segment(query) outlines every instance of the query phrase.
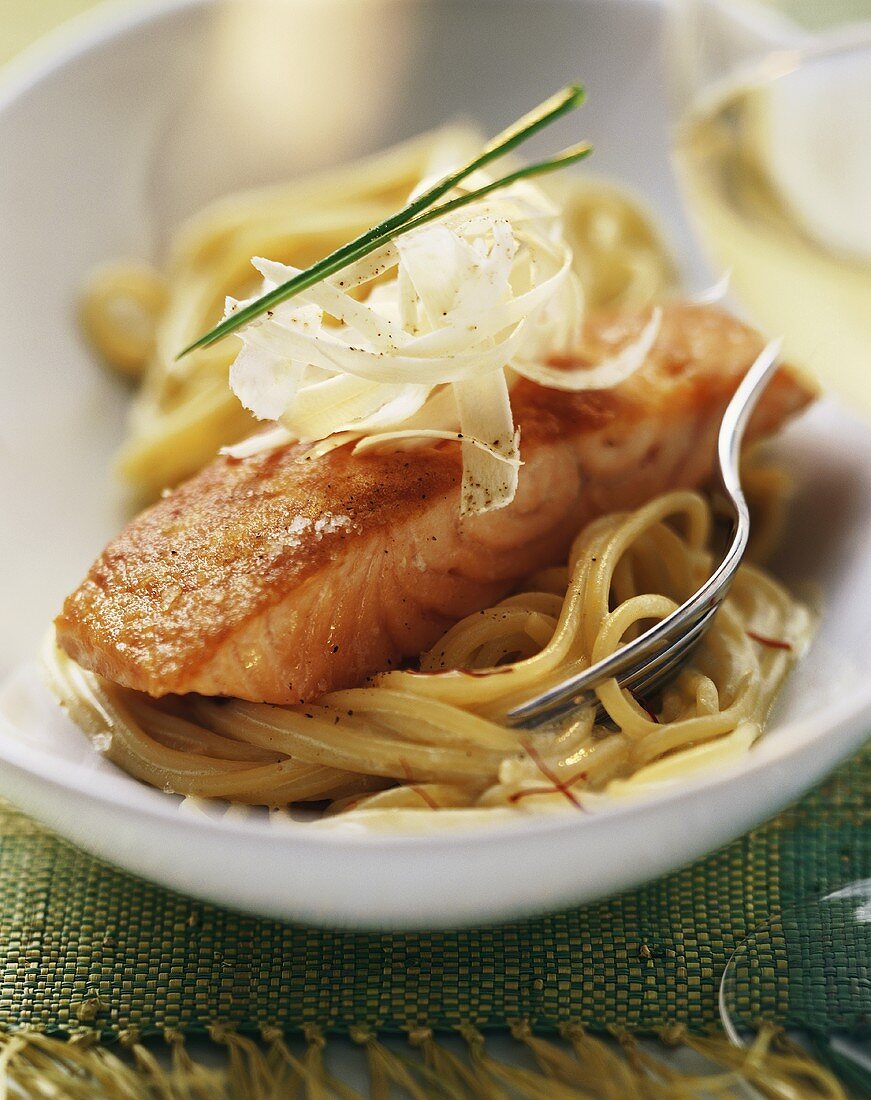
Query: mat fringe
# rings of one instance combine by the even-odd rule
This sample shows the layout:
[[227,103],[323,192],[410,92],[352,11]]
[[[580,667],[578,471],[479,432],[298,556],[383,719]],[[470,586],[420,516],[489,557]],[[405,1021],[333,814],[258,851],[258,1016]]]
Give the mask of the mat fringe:
[[[349,1037],[363,1049],[370,1079],[367,1095],[373,1100],[407,1097],[416,1100],[672,1100],[735,1096],[755,1095],[778,1100],[847,1100],[847,1094],[834,1073],[772,1027],[763,1028],[752,1046],[738,1049],[721,1036],[697,1036],[678,1026],[661,1033],[660,1042],[671,1048],[687,1047],[712,1063],[711,1074],[681,1073],[624,1031],[614,1029],[609,1043],[576,1025],[565,1026],[557,1038],[536,1034],[527,1022],[517,1022],[511,1029],[512,1037],[530,1053],[535,1069],[509,1065],[488,1053],[485,1034],[469,1024],[458,1029],[466,1045],[466,1058],[445,1047],[429,1028],[410,1031],[405,1054],[387,1047],[370,1028],[353,1028]],[[113,1047],[100,1042],[98,1033],[86,1032],[67,1038],[26,1030],[0,1032],[0,1100],[25,1097],[65,1100],[304,1100],[362,1100],[361,1094],[330,1074],[324,1058],[326,1038],[315,1026],[304,1029],[306,1048],[301,1057],[294,1055],[279,1028],[263,1028],[260,1041],[215,1024],[208,1031],[209,1038],[227,1052],[222,1069],[206,1068],[191,1056],[181,1031],[167,1029],[162,1036],[170,1057],[160,1059],[135,1031],[123,1032]]]

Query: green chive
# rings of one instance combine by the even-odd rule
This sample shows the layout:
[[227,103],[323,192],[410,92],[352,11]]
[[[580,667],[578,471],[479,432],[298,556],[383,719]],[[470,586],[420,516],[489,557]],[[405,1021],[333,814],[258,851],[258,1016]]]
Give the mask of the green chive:
[[199,348],[208,346],[241,327],[270,308],[289,299],[367,255],[394,237],[518,180],[556,170],[585,157],[590,151],[589,145],[574,146],[553,157],[518,169],[474,191],[434,207],[436,202],[469,175],[514,149],[544,127],[581,105],[584,99],[584,89],[579,85],[568,85],[491,140],[479,155],[462,167],[442,178],[398,212],[225,319],[178,354],[178,359]]
[[391,233],[385,235],[375,247],[379,247],[386,242],[432,221],[456,209],[466,205],[522,179],[535,177],[559,170],[588,156],[592,151],[592,146],[587,143],[582,143],[566,149],[550,158],[521,167],[507,175],[420,214]]

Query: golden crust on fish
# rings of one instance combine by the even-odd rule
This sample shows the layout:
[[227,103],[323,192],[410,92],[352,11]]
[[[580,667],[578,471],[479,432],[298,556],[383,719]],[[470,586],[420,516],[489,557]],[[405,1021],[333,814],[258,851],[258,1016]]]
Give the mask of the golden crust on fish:
[[[511,392],[524,460],[516,499],[504,509],[474,517],[459,517],[460,448],[443,442],[410,450],[356,455],[343,448],[314,461],[300,460],[305,448],[293,446],[239,460],[221,457],[131,522],[101,554],[56,621],[59,644],[82,665],[115,682],[156,695],[193,692],[277,703],[298,703],[329,690],[360,684],[367,676],[415,657],[455,621],[502,598],[528,572],[562,560],[577,529],[603,512],[632,508],[666,489],[698,486],[711,474],[719,419],[738,382],[763,346],[760,336],[715,307],[677,304],[665,307],[660,334],[643,368],[615,389],[568,394],[520,381]],[[751,436],[767,435],[812,398],[811,390],[791,372],[781,371],[764,395],[751,425]],[[572,365],[597,362],[640,333],[645,316],[593,319]]]

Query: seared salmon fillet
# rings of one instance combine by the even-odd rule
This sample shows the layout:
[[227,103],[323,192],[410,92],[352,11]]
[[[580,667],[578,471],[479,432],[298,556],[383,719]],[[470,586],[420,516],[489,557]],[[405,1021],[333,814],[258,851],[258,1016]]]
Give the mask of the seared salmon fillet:
[[[673,304],[665,307],[659,335],[643,367],[613,390],[566,393],[520,381],[511,392],[523,460],[516,499],[504,509],[472,517],[458,515],[462,458],[458,445],[443,442],[402,451],[353,455],[346,447],[313,461],[300,461],[305,448],[293,445],[240,460],[222,456],[131,522],[99,557],[56,621],[58,642],[80,665],[118,683],[155,695],[193,692],[275,703],[299,703],[329,690],[358,685],[370,674],[397,666],[433,644],[451,624],[501,598],[530,571],[562,561],[577,530],[602,513],[636,507],[661,491],[701,485],[712,472],[717,430],[726,404],[763,344],[758,334],[710,305]],[[809,401],[813,392],[786,369],[769,386],[751,423],[750,438],[768,434]],[[574,362],[594,364],[640,334],[646,315],[592,319]]]

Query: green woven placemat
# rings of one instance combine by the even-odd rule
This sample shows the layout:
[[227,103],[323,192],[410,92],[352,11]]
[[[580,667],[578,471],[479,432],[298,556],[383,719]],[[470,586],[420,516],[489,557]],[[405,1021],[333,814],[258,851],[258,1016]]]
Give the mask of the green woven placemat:
[[[108,1039],[131,1027],[145,1034],[174,1028],[191,1035],[219,1023],[244,1034],[270,1026],[290,1032],[309,1024],[331,1033],[362,1026],[384,1033],[418,1028],[500,1027],[522,1018],[542,1032],[576,1021],[597,1029],[616,1024],[641,1033],[678,1023],[701,1029],[716,1019],[719,975],[737,943],[770,915],[871,872],[869,816],[871,748],[786,813],[704,860],[619,898],[549,916],[475,930],[421,934],[358,934],[323,930],[260,919],[197,902],[142,881],[89,857],[7,806],[0,813],[0,1026],[65,1031],[88,1026]],[[741,993],[745,1015],[800,1026],[826,1019],[827,983],[801,982],[786,992],[778,978],[790,945],[778,936],[761,977]],[[813,929],[801,927],[805,950],[813,951]]]

